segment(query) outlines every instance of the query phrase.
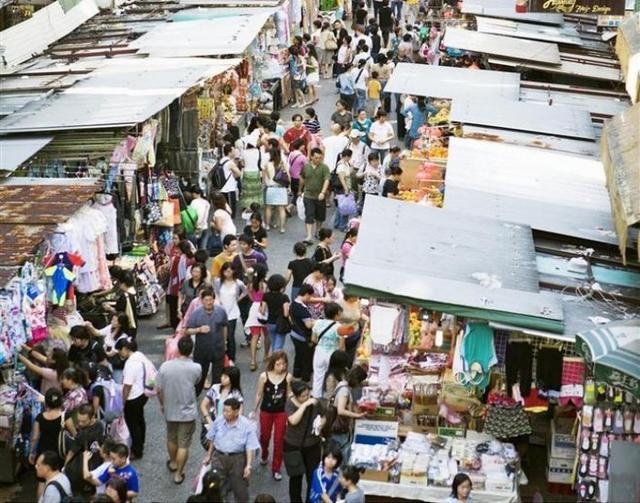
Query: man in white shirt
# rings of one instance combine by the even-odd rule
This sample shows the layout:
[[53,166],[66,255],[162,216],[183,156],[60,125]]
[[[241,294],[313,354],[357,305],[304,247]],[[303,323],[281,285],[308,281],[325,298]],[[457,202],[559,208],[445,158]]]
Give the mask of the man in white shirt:
[[36,461],[35,466],[37,476],[45,481],[45,486],[42,496],[38,499],[38,503],[61,503],[63,499],[71,496],[72,494],[70,481],[65,474],[61,472],[63,465],[63,461],[56,452],[50,451],[46,451],[39,455]]
[[137,342],[132,339],[121,339],[116,344],[116,349],[125,361],[123,372],[123,385],[124,417],[131,436],[131,460],[142,458],[146,433],[146,424],[144,414],[144,407],[148,399],[145,393],[145,377],[148,381],[151,376],[147,376],[147,357],[138,350]]
[[349,142],[346,148],[350,149],[352,152],[351,165],[356,172],[363,170],[367,162],[367,157],[370,152],[368,145],[362,140],[363,133],[353,128],[349,134]]
[[220,191],[225,197],[232,211],[232,218],[236,217],[237,195],[238,185],[237,181],[241,176],[241,172],[234,160],[233,151],[234,153],[234,146],[229,143],[223,146],[223,158],[219,160],[223,170],[225,182]]
[[383,160],[386,157],[391,146],[391,141],[395,136],[395,135],[392,125],[387,120],[387,113],[383,110],[379,110],[378,112],[376,121],[371,125],[369,132],[369,137],[371,141],[371,146],[372,152],[378,153],[378,158]]
[[340,154],[346,147],[349,141],[347,137],[342,134],[342,129],[340,125],[334,122],[331,127],[332,135],[323,140],[324,149],[324,163],[328,166],[331,173],[335,171],[337,164],[338,157]]
[[364,34],[364,27],[356,26],[352,39],[351,48],[355,52],[360,40],[364,40],[368,48],[372,48],[372,42],[370,37]]
[[357,67],[354,67],[351,71],[355,84],[356,96],[356,102],[354,106],[355,113],[357,113],[364,108],[366,99],[367,89],[367,82],[369,78],[369,73],[366,66],[366,61],[370,58],[365,59],[361,58],[358,63]]
[[197,213],[198,217],[196,225],[196,237],[199,239],[207,228],[210,209],[210,202],[203,198],[203,192],[201,188],[195,185],[190,190],[192,197],[190,205]]

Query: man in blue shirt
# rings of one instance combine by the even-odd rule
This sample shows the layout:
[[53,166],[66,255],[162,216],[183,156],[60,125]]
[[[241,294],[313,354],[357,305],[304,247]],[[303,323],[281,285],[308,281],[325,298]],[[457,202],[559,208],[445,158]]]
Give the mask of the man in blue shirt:
[[352,66],[349,62],[344,65],[344,72],[338,76],[336,84],[338,86],[340,94],[340,98],[346,105],[346,109],[350,111],[352,110],[355,99],[355,80],[350,71]]
[[207,434],[207,438],[210,442],[209,451],[202,464],[210,464],[213,460],[215,465],[229,482],[236,501],[241,502],[249,501],[249,494],[248,483],[251,473],[255,452],[260,446],[256,432],[252,422],[240,414],[241,403],[236,398],[229,398],[224,402],[223,415],[215,420]]
[[[95,486],[99,486],[106,483],[113,478],[120,478],[126,483],[127,489],[127,498],[130,500],[137,497],[140,491],[139,486],[139,480],[136,470],[128,463],[129,453],[129,448],[123,444],[117,444],[110,449],[111,466],[105,470],[96,478],[89,472],[85,478],[86,481]],[[84,454],[87,458],[91,454],[88,450]]]

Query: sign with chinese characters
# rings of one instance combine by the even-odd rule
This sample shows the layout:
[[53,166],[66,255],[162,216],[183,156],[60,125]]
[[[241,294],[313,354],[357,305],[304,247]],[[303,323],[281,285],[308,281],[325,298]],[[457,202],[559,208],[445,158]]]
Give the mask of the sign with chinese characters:
[[604,16],[623,15],[625,10],[625,0],[529,0],[529,5],[528,12],[537,13],[583,14],[584,15],[590,14]]

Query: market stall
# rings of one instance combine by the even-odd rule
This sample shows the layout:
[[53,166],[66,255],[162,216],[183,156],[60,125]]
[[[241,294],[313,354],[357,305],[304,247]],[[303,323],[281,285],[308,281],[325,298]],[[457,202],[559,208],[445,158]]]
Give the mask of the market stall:
[[[566,267],[536,253],[530,227],[446,209],[435,209],[372,196],[365,204],[357,241],[345,271],[346,291],[365,299],[370,323],[356,356],[368,368],[368,380],[358,404],[369,420],[396,424],[397,434],[375,453],[367,451],[368,441],[358,441],[358,422],[352,452],[365,470],[363,487],[370,494],[437,501],[455,471],[468,472],[474,484],[474,499],[485,501],[517,500],[519,484],[527,482],[519,462],[534,447],[545,456],[548,491],[570,492],[576,455],[575,421],[584,399],[584,384],[589,374],[583,355],[576,347],[575,334],[600,323],[611,309],[637,317],[637,310],[612,300],[605,311],[598,302],[541,289],[541,284],[555,284],[554,271]],[[474,347],[486,348],[485,356],[474,355]],[[486,458],[486,442],[493,446],[492,458]],[[603,276],[603,295],[610,288]]]
[[615,492],[615,485],[622,485],[632,492],[637,490],[628,476],[620,477],[619,468],[638,454],[639,445],[633,445],[634,451],[626,450],[627,459],[620,458],[628,443],[636,442],[640,433],[640,411],[637,407],[637,401],[640,397],[640,323],[637,319],[606,324],[599,328],[578,334],[577,349],[583,354],[589,370],[585,385],[584,402],[581,407],[580,424],[576,441],[577,449],[576,491],[580,499],[600,502],[619,501],[620,492]]

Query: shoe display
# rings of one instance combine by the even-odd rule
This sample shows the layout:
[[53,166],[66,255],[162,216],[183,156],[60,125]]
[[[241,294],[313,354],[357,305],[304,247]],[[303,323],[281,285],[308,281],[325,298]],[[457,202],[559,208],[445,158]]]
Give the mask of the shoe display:
[[616,435],[620,435],[624,433],[624,418],[623,413],[621,409],[616,409],[614,415],[613,427],[613,431]]
[[604,431],[604,413],[602,408],[598,407],[594,408],[593,423],[593,431],[599,433]]
[[582,423],[585,428],[590,428],[592,427],[593,419],[593,406],[591,405],[586,405],[583,407],[582,414]]
[[607,479],[607,458],[603,457],[600,457],[598,461],[598,472],[597,476],[599,480]]
[[592,477],[596,477],[598,473],[598,457],[594,455],[590,455],[592,456],[589,456],[588,471],[588,475]]
[[604,431],[609,432],[612,430],[613,422],[613,411],[611,408],[607,408],[604,413]]
[[580,448],[582,452],[586,453],[590,451],[591,450],[590,443],[590,433],[587,429],[583,429],[581,433]]
[[582,454],[580,457],[580,461],[578,469],[578,474],[580,478],[585,478],[588,474],[588,464],[589,458],[587,454]]
[[608,457],[609,453],[609,436],[605,434],[601,436],[599,454],[602,457]]
[[628,434],[634,433],[633,432],[634,413],[629,409],[626,409],[623,414],[624,430],[625,433]]
[[585,384],[584,401],[585,404],[590,405],[595,402],[595,383],[592,379],[588,379]]

